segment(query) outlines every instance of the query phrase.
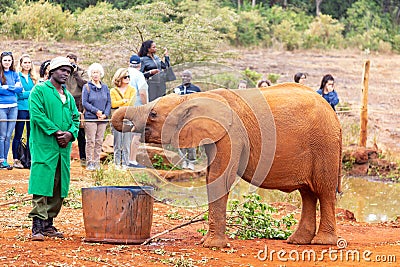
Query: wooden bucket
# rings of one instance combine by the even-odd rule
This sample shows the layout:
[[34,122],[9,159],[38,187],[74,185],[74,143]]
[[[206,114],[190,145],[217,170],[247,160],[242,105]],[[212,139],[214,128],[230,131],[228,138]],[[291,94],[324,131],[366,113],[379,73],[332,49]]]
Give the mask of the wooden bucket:
[[154,201],[153,196],[153,188],[149,186],[103,186],[99,187],[82,188],[82,198],[83,216],[86,235],[85,241],[90,242],[120,243],[123,244],[140,244],[150,237]]

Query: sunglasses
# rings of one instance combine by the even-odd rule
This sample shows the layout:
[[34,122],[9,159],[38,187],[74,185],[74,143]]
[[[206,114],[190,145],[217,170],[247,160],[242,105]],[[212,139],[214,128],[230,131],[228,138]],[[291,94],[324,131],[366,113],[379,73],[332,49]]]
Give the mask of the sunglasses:
[[128,76],[124,76],[123,79],[125,79],[130,78],[129,74]]
[[8,51],[4,51],[6,52],[2,52],[1,54],[2,58],[4,56],[11,56],[12,54],[12,52]]

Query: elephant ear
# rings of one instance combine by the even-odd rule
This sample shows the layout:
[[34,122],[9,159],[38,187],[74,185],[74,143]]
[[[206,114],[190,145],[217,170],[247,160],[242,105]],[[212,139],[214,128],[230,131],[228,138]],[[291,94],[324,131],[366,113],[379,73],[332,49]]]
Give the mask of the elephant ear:
[[171,144],[175,147],[183,148],[196,147],[200,145],[214,143],[221,139],[229,130],[232,124],[232,111],[227,101],[219,95],[211,93],[205,92],[183,96],[180,104],[175,107],[169,114],[165,124],[176,128],[174,129],[170,129],[172,133]]

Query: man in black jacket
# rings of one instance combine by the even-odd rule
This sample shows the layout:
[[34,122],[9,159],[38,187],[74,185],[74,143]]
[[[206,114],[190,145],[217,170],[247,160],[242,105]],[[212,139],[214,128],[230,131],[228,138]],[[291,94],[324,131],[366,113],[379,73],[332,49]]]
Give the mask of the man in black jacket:
[[[198,86],[192,84],[191,82],[192,78],[192,74],[190,70],[184,70],[181,75],[182,79],[182,84],[175,88],[174,91],[177,94],[182,95],[194,93],[198,92],[202,92]],[[183,149],[179,149],[179,153],[182,159],[182,167],[183,169],[187,169],[194,170],[194,164],[196,160],[196,148],[181,148]]]
[[[87,83],[87,75],[85,70],[81,68],[77,65],[78,59],[76,55],[72,53],[68,53],[66,57],[69,59],[74,69],[66,82],[66,86],[68,90],[73,96],[77,107],[79,112],[83,114],[82,99],[82,90],[83,86]],[[77,141],[78,139],[78,144],[81,166],[86,166],[86,153],[85,149],[86,145],[85,133],[84,128],[79,128],[78,136]]]

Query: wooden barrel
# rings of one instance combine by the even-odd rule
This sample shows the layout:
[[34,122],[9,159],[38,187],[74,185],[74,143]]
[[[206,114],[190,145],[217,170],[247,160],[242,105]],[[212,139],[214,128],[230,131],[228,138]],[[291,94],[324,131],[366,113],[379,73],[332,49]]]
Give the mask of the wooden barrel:
[[118,243],[125,244],[140,244],[150,237],[154,201],[153,196],[153,188],[149,186],[103,186],[99,187],[82,188],[82,198],[83,216],[86,236],[85,241],[92,242]]

